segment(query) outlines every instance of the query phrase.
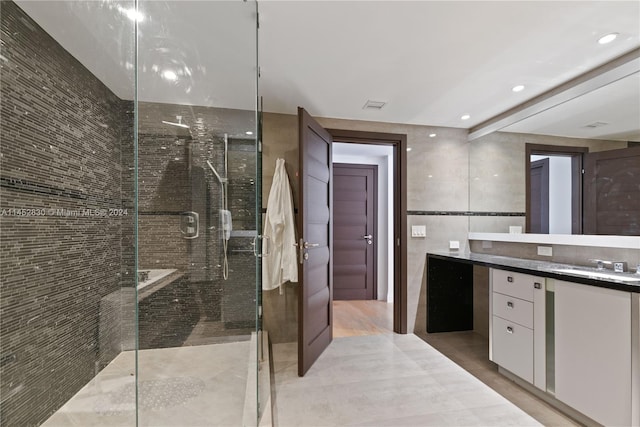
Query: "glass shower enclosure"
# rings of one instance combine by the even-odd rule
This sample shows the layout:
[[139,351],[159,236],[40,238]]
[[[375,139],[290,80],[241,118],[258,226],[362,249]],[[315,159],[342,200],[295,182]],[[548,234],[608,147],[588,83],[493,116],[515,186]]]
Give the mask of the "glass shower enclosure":
[[60,426],[162,426],[257,425],[265,408],[262,347],[258,310],[260,298],[260,245],[256,244],[261,225],[261,165],[257,103],[257,3],[244,1],[159,1],[155,0],[49,1],[16,0],[1,2],[2,22],[0,148],[0,424]]

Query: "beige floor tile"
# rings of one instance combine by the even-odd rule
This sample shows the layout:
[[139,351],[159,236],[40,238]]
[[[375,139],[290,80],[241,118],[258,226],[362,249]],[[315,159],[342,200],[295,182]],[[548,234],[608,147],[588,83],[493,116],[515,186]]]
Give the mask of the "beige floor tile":
[[[502,425],[521,423],[525,425],[539,425],[535,420],[414,335],[380,334],[376,335],[336,338],[303,378],[298,378],[295,364],[291,362],[291,353],[295,348],[289,345],[274,345],[275,387],[274,405],[279,427],[286,427],[360,425],[482,425],[482,417],[495,419]],[[488,407],[486,412],[473,412]],[[279,356],[286,360],[280,363]]]

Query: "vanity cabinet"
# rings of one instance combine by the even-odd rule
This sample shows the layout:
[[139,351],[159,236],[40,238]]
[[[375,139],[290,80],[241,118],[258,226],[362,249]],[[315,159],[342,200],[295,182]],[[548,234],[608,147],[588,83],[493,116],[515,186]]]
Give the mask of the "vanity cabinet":
[[496,269],[491,269],[491,295],[490,306],[491,316],[490,349],[490,359],[503,368],[543,390],[546,390],[545,350],[545,279],[536,276]]
[[555,281],[555,397],[601,424],[605,425],[632,426],[632,402],[631,293],[562,281]]
[[[586,425],[629,426],[640,427],[640,290],[634,276],[611,276],[611,281],[605,276],[586,277],[558,272],[564,270],[547,262],[471,253],[453,256],[428,254],[429,269],[427,299],[440,318],[453,317],[446,304],[441,304],[442,295],[448,296],[447,305],[467,301],[449,288],[443,293],[433,292],[448,287],[468,289],[468,281],[457,274],[461,269],[450,265],[457,262],[459,266],[480,265],[489,268],[489,359],[499,365],[501,373]],[[435,275],[442,269],[433,259],[446,262],[448,276]],[[467,303],[466,308],[471,316],[473,306]]]

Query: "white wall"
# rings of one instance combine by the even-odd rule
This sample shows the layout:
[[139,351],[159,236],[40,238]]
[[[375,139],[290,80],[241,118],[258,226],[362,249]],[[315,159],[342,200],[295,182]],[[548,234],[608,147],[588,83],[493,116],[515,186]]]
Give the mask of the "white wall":
[[571,157],[550,156],[550,215],[549,234],[571,234],[572,230],[571,215],[572,196]]
[[534,161],[549,158],[549,234],[572,234],[572,229],[571,217],[572,191],[571,158],[567,156],[548,156],[532,155],[530,160]]
[[389,146],[381,146],[360,144],[332,143],[332,149],[333,163],[370,164],[378,166],[378,210],[377,228],[377,290],[378,300],[385,300],[393,303],[393,286],[388,286],[393,283],[393,249],[390,238],[393,234],[393,166],[392,160],[393,148]]

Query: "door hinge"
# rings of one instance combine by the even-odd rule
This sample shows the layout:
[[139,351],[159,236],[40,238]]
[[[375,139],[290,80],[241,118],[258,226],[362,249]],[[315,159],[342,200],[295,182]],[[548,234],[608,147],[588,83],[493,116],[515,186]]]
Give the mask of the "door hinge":
[[397,242],[397,246],[400,246],[400,240],[398,237]]

